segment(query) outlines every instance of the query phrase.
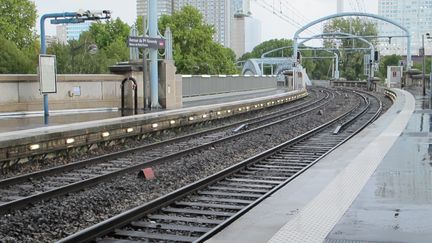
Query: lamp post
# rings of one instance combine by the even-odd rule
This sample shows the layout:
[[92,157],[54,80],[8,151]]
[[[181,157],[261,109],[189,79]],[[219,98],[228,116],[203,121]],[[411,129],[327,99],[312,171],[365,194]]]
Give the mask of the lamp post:
[[[82,23],[86,21],[104,19],[109,19],[111,16],[111,12],[108,10],[104,10],[99,12],[84,11],[80,10],[76,12],[52,13],[42,15],[40,20],[41,46],[41,54],[46,54],[45,25],[45,19],[52,19],[50,24],[63,24]],[[43,95],[44,105],[44,124],[48,124],[49,109],[48,108],[48,94],[44,93]]]
[[[431,97],[432,99],[432,60],[431,62],[431,66],[429,78],[429,88]],[[426,38],[429,39],[427,40],[432,39],[432,35],[431,37],[430,33],[426,33]],[[432,56],[431,57],[432,59]]]
[[426,90],[425,73],[425,56],[424,39],[424,35],[422,35],[422,48],[420,49],[420,53],[422,56],[422,86],[422,93],[424,97],[426,94]]

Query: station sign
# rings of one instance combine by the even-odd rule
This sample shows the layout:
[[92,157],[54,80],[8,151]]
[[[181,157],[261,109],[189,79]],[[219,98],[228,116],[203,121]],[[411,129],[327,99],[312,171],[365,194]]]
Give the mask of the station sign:
[[129,36],[128,39],[127,46],[131,48],[144,48],[157,49],[161,49],[165,48],[165,39],[161,38],[141,37]]
[[56,56],[54,55],[45,55],[41,54],[40,56],[39,54],[39,72],[40,92],[43,94],[53,93],[57,93],[57,79],[56,60]]

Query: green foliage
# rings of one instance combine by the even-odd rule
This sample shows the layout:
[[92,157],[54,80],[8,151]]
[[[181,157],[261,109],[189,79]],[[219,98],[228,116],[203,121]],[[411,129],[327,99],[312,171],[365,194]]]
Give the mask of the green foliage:
[[389,56],[385,56],[381,58],[379,69],[379,76],[383,81],[386,77],[387,79],[387,66],[397,66],[399,65],[399,61],[404,59],[401,56],[397,55],[391,55]]
[[89,31],[91,36],[95,42],[95,43],[100,49],[104,49],[114,42],[116,42],[120,40],[126,43],[130,31],[130,27],[128,25],[118,18],[112,21],[108,21],[105,23],[97,22],[99,23],[93,23],[90,27]]
[[[334,55],[322,50],[317,50],[311,51],[302,51],[302,57],[321,57],[318,59],[314,59],[304,58],[302,61],[302,65],[306,70],[310,79],[321,80],[331,79],[332,69],[334,61]],[[322,57],[327,57],[329,58],[322,59]]]
[[35,25],[36,17],[36,9],[35,5],[32,1],[26,0],[0,0],[0,32],[4,38],[15,43],[17,47],[21,49],[27,47],[32,46],[35,39],[33,29]]
[[205,24],[201,13],[193,7],[189,6],[185,6],[181,11],[177,11],[171,16],[162,16],[159,21],[159,28],[162,33],[169,27],[173,34],[173,44],[174,58],[178,73],[199,74],[231,74],[236,72],[235,65],[235,56],[232,51],[213,41],[212,37],[215,32],[212,26]]
[[[81,34],[79,40],[74,40],[69,42],[68,45],[55,44],[48,48],[48,53],[55,54],[57,57],[58,73],[108,73],[108,68],[109,66],[121,61],[127,61],[129,58],[129,50],[127,46],[126,41],[130,31],[130,27],[119,19],[113,21],[93,23],[88,31]],[[91,53],[89,48],[93,45],[96,45],[98,50],[97,53]]]
[[[352,48],[353,46],[359,48],[369,48],[369,45],[359,40],[349,39],[342,39],[340,42],[340,61],[343,63],[340,65],[341,77],[344,77],[348,80],[357,80],[366,78],[363,71],[364,70],[363,57],[366,53],[358,51],[354,52],[350,51],[346,51],[342,48]],[[353,35],[362,36],[377,35],[377,25],[371,21],[366,21],[363,19],[358,17],[356,18],[340,18],[334,19],[326,24],[324,27],[324,33],[330,33],[335,32],[352,33]],[[334,48],[337,46],[337,41],[333,39],[324,41],[324,46]],[[376,42],[372,41],[372,42],[375,46]]]
[[37,64],[39,49],[39,45],[35,42],[36,37],[33,30],[36,20],[36,8],[33,2],[26,0],[0,0],[0,31],[1,35],[0,40],[0,73],[4,74],[13,73],[35,73]]
[[34,64],[29,56],[28,52],[20,50],[12,41],[7,40],[4,38],[0,37],[0,74],[8,74],[12,73],[17,74],[25,73],[23,74],[31,73],[35,73],[36,69]]
[[138,35],[142,36],[144,31],[143,28],[144,30],[143,23],[143,16],[138,16],[135,22],[135,24],[134,24],[138,32]]
[[[288,39],[274,39],[263,42],[255,47],[251,52],[246,53],[241,57],[238,59],[241,61],[247,60],[253,58],[259,58],[265,53],[272,50],[279,48],[286,47],[292,47],[293,45],[293,41]],[[277,57],[286,56],[284,57],[292,56],[292,50],[291,48],[287,48],[287,49],[282,50],[266,55],[268,57]]]
[[[293,41],[288,39],[273,39],[264,42],[258,45],[250,52],[246,53],[238,59],[241,61],[246,60],[253,58],[260,58],[264,53],[280,48],[286,47],[286,48],[267,54],[266,53],[266,57],[291,57],[293,53],[292,47],[293,45]],[[331,75],[331,59],[315,59],[303,58],[302,65],[306,70],[310,78],[315,79],[328,79]],[[301,52],[303,57],[321,56],[329,56],[328,52],[306,50]],[[264,72],[269,74],[270,70],[265,69]]]

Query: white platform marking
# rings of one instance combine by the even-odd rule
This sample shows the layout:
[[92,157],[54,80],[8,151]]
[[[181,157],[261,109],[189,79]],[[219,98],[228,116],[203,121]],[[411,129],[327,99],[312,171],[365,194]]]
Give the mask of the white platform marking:
[[405,104],[402,110],[384,132],[375,139],[356,157],[349,164],[322,192],[300,211],[298,215],[279,230],[268,242],[273,243],[299,242],[303,243],[310,242],[322,242],[349,207],[357,196],[386,154],[400,135],[406,126],[415,108],[415,101],[413,96],[405,91],[399,91],[399,95],[405,96]]

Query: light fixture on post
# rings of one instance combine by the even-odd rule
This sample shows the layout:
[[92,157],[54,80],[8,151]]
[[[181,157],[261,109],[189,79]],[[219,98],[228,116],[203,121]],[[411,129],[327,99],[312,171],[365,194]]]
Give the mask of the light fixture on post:
[[[51,13],[42,15],[40,21],[40,27],[41,55],[46,55],[46,47],[45,24],[45,20],[51,19],[50,24],[71,24],[82,23],[87,21],[91,21],[105,19],[111,19],[111,11],[107,10],[97,11],[96,12],[92,11],[87,11],[79,10],[76,12]],[[48,124],[49,109],[48,106],[48,93],[43,93],[44,111],[44,123]],[[93,52],[96,50],[93,46],[89,51]]]
[[423,33],[422,38],[422,46],[419,50],[419,55],[422,56],[422,93],[424,97],[426,95],[426,91],[425,72],[425,54],[424,39],[425,35]]
[[[431,61],[431,65],[429,79],[429,88],[431,97],[432,99],[432,60]],[[426,39],[430,40],[431,38],[432,40],[432,37],[430,33],[426,33]],[[431,59],[432,59],[432,55],[431,54]]]

